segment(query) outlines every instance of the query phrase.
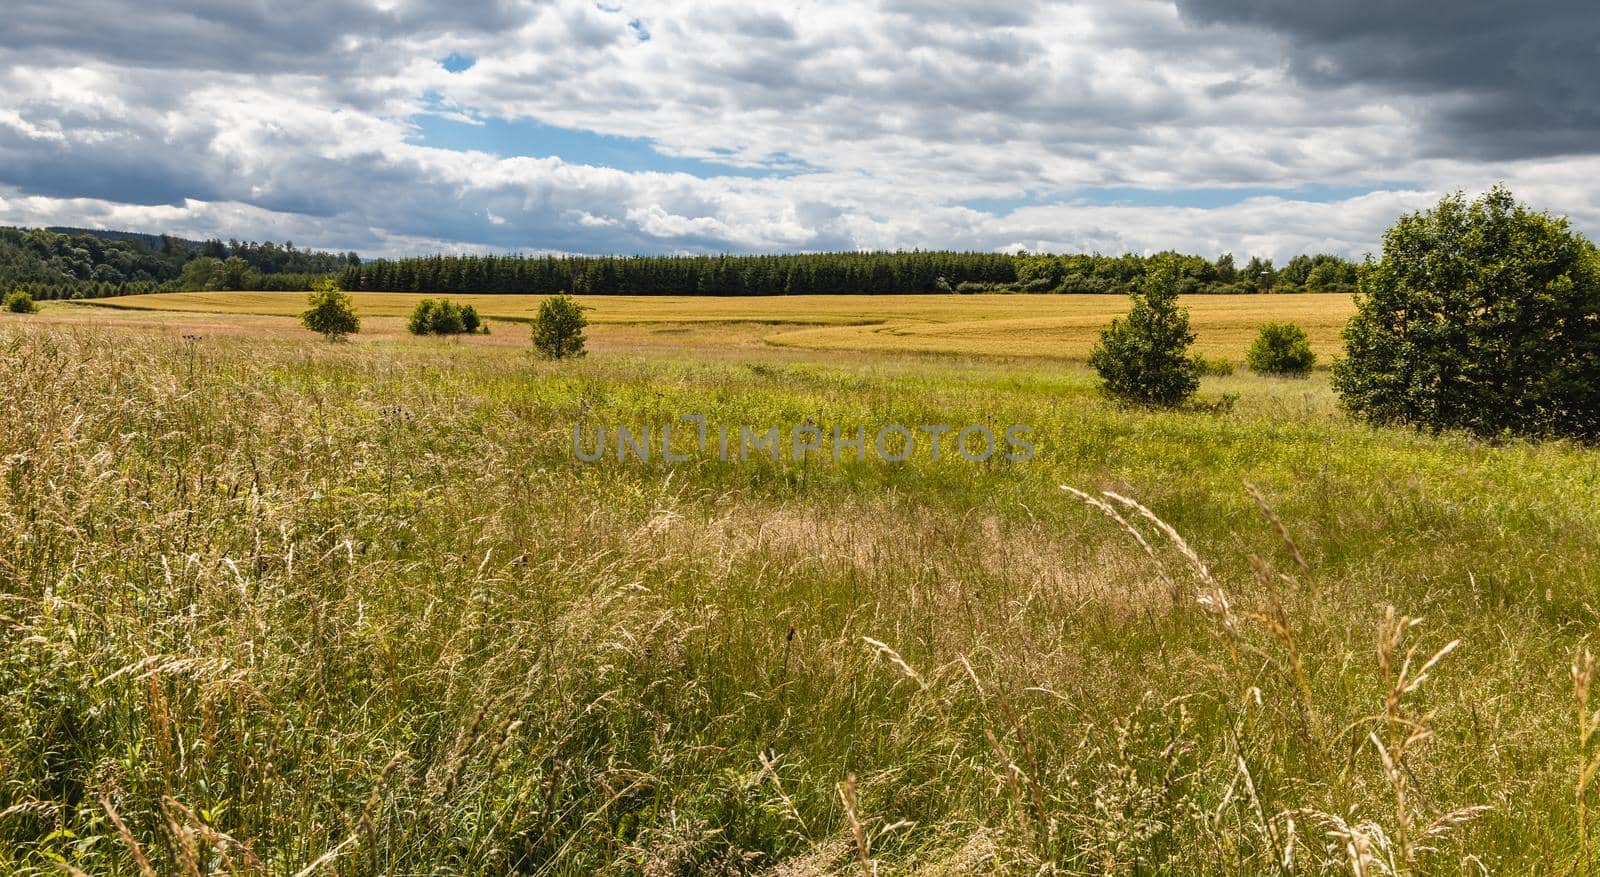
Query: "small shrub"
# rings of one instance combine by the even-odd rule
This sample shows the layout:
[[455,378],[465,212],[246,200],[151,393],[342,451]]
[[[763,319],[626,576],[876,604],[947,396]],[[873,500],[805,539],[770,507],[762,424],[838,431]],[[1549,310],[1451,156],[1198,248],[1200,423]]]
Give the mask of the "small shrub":
[[314,282],[308,297],[309,309],[302,313],[302,323],[307,329],[323,334],[328,341],[340,340],[345,336],[359,332],[359,319],[354,312],[353,303],[349,295],[341,290],[337,281],[326,278]]
[[3,309],[8,312],[22,314],[30,314],[38,312],[38,307],[29,293],[21,290],[16,290],[4,296]]
[[1115,319],[1103,332],[1088,361],[1101,376],[1105,393],[1116,400],[1149,406],[1172,407],[1184,403],[1198,388],[1199,370],[1187,351],[1194,339],[1186,310],[1177,305],[1177,292],[1181,275],[1177,261],[1164,257],[1153,261],[1138,290],[1131,294],[1132,306],[1126,318]]
[[1221,377],[1230,376],[1235,373],[1235,366],[1232,361],[1224,357],[1207,357],[1201,354],[1194,354],[1193,361],[1199,374],[1203,376],[1217,376]]
[[1301,376],[1308,374],[1315,363],[1316,357],[1309,344],[1307,333],[1300,327],[1291,323],[1272,322],[1262,326],[1257,337],[1247,352],[1247,364],[1252,371],[1264,374]]
[[542,302],[532,327],[532,338],[535,349],[541,356],[550,359],[584,356],[586,339],[583,330],[587,325],[582,306],[572,297],[563,293],[549,297]]

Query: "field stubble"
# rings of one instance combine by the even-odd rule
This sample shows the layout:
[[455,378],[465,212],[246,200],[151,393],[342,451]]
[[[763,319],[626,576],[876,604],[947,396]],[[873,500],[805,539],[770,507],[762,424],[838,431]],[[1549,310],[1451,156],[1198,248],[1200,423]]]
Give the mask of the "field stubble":
[[[658,347],[661,335],[688,335],[671,340],[682,346],[717,346],[720,325],[738,331],[741,340],[764,340],[767,345],[815,350],[903,353],[941,353],[1086,359],[1101,327],[1127,311],[1127,298],[1119,295],[823,295],[712,297],[652,296],[581,296],[598,341]],[[1241,360],[1261,323],[1288,320],[1306,328],[1316,353],[1326,361],[1339,350],[1339,330],[1354,310],[1352,296],[1337,294],[1191,296],[1184,299],[1197,334],[1196,352]],[[141,312],[291,317],[304,309],[304,296],[296,293],[211,292],[154,294],[92,301],[97,308]],[[484,317],[501,321],[528,321],[544,295],[459,295],[449,299],[474,306]],[[357,309],[364,318],[378,318],[384,331],[394,331],[424,294],[353,293]],[[503,334],[523,341],[521,330],[503,326]]]
[[[1500,446],[1356,426],[1336,414],[1324,380],[1209,379],[1204,393],[1237,392],[1232,411],[1141,413],[1103,403],[1080,367],[883,358],[857,365],[610,355],[551,365],[499,347],[446,344],[410,347],[174,336],[0,324],[0,805],[0,867],[10,872],[165,873],[788,873],[1582,873],[1574,661],[1594,624],[1600,461],[1566,444]],[[785,463],[574,463],[572,424],[662,424],[685,412],[728,424],[1029,423],[1040,452],[1033,462]]]

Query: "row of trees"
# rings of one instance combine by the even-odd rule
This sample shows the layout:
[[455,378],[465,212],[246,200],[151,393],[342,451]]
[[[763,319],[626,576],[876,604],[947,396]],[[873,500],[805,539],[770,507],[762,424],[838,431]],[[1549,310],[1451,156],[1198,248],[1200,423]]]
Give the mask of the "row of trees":
[[472,294],[533,293],[566,290],[581,294],[742,295],[828,293],[884,294],[1000,291],[1072,293],[1121,293],[1138,284],[1156,262],[1175,264],[1179,293],[1216,293],[1348,291],[1355,289],[1357,264],[1333,255],[1295,256],[1280,270],[1270,260],[1253,258],[1239,268],[1230,253],[1213,260],[1168,252],[1151,257],[1129,254],[1117,256],[912,251],[908,252],[857,252],[748,256],[664,256],[598,257],[446,256],[374,261],[348,268],[340,276],[341,286],[349,290]]
[[88,298],[179,289],[274,289],[305,290],[316,277],[337,273],[361,262],[355,253],[330,253],[299,249],[291,242],[283,244],[212,240],[199,242],[172,237],[115,232],[98,232],[0,227],[0,288],[27,290],[34,299]]
[[1332,255],[1296,256],[1280,269],[1269,260],[1252,258],[1239,267],[1230,253],[1214,259],[1165,252],[1154,257],[933,251],[828,253],[748,256],[606,256],[600,257],[434,256],[363,263],[357,254],[304,250],[285,244],[211,240],[205,242],[120,232],[0,228],[0,287],[26,289],[35,299],[84,298],[162,291],[306,290],[320,277],[334,275],[344,290],[457,293],[528,293],[728,295],[827,293],[881,294],[1002,291],[1077,293],[1122,293],[1141,282],[1153,260],[1175,260],[1181,293],[1348,291],[1354,289],[1356,264]]
[[[1600,250],[1562,218],[1527,208],[1501,186],[1471,204],[1459,193],[1444,199],[1435,209],[1403,216],[1384,236],[1382,257],[1362,271],[1358,311],[1342,332],[1347,355],[1333,364],[1333,385],[1345,409],[1376,423],[1405,423],[1435,429],[1458,429],[1478,435],[1564,436],[1600,441]],[[1158,259],[1133,292],[1129,315],[1111,322],[1090,358],[1109,396],[1154,407],[1180,405],[1196,391],[1202,364],[1187,354],[1194,337],[1186,311],[1176,304],[1183,272],[1180,257]],[[1302,374],[1315,361],[1302,329],[1269,323],[1250,350],[1249,362],[1256,371]]]

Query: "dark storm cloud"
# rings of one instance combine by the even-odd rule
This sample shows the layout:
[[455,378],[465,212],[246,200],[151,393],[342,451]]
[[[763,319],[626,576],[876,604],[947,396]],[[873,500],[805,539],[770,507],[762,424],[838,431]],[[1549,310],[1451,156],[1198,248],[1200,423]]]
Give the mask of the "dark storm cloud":
[[365,60],[356,41],[431,36],[446,33],[489,33],[516,27],[534,16],[545,0],[469,0],[451,3],[405,2],[386,12],[359,0],[282,0],[272,3],[222,3],[191,0],[150,0],[134,6],[107,0],[56,0],[8,4],[0,30],[0,49],[8,49],[35,63],[82,59],[160,69],[271,73],[328,72]]
[[1600,136],[1600,9],[1593,0],[1540,0],[1518,3],[1490,0],[1395,2],[1391,0],[1328,0],[1312,3],[1271,0],[1177,0],[1181,12],[1194,22],[1260,28],[1283,37],[1291,69],[1298,80],[1313,87],[1361,86],[1418,100],[1431,136],[1427,148],[1435,154],[1495,160],[1596,152]]

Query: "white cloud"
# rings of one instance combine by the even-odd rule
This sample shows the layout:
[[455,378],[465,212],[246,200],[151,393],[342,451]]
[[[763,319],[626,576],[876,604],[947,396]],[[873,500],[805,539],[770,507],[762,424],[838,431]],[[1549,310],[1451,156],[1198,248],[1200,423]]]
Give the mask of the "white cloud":
[[[1370,86],[1357,78],[1307,87],[1284,42],[1254,25],[1197,24],[1169,2],[920,2],[756,4],[645,0],[610,8],[586,2],[467,4],[449,16],[412,0],[283,4],[271,17],[165,0],[135,18],[86,0],[17,9],[0,40],[0,222],[97,226],[295,241],[377,255],[439,249],[610,252],[942,247],[1259,253],[1279,258],[1304,250],[1364,253],[1393,218],[1459,186],[1477,191],[1502,178],[1535,204],[1571,214],[1581,229],[1600,232],[1600,159],[1590,156],[1490,162],[1451,152],[1419,122],[1418,94]],[[458,120],[517,119],[655,142],[664,154],[750,168],[787,167],[785,175],[711,177],[604,167],[608,159],[503,157],[419,146],[411,116],[442,111]],[[1075,195],[1089,188],[1283,190],[1313,184],[1371,193],[1326,203],[1264,196],[1208,208],[1103,206]],[[468,70],[450,74],[436,61],[455,51],[478,59]],[[977,198],[1028,205],[991,214],[960,206]]]

